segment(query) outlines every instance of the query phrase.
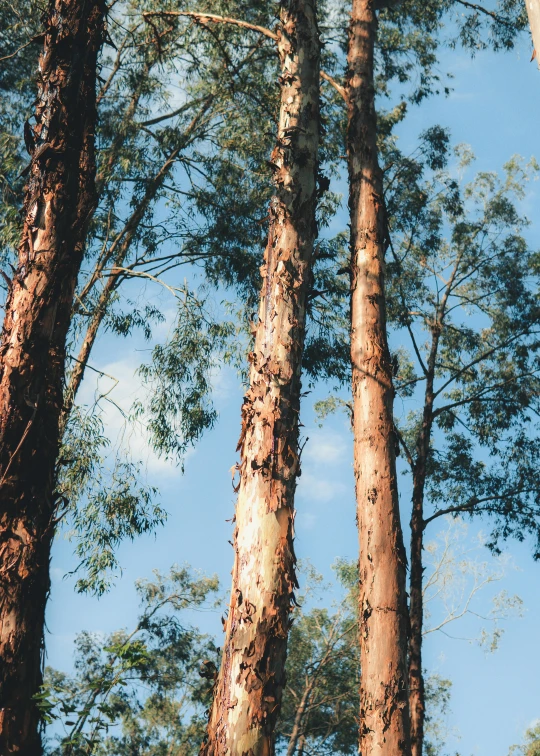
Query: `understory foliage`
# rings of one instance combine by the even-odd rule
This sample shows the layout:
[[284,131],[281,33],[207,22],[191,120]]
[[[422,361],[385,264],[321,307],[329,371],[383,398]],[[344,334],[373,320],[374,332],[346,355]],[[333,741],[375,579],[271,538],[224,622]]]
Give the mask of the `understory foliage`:
[[[119,630],[106,636],[84,632],[78,636],[75,646],[74,673],[70,675],[47,667],[39,704],[50,734],[46,750],[47,756],[127,756],[135,753],[139,756],[197,755],[202,741],[213,684],[219,665],[219,650],[211,636],[201,632],[193,621],[200,611],[220,613],[218,580],[201,576],[186,567],[173,567],[168,575],[155,574],[152,580],[139,581],[136,586],[142,607],[135,628]],[[352,563],[340,561],[335,564],[336,586],[326,584],[308,563],[302,566],[305,588],[294,614],[287,663],[287,684],[276,734],[276,749],[279,754],[341,754],[345,756],[357,753],[359,656],[356,628],[357,616],[357,567]],[[427,706],[430,756],[442,755],[451,682],[435,675],[428,677]],[[334,603],[327,602],[330,595],[336,595]]]
[[85,632],[78,636],[75,649],[75,672],[73,676],[47,668],[42,692],[38,699],[44,720],[56,734],[50,737],[46,752],[52,756],[92,754],[167,756],[173,747],[177,754],[196,754],[202,738],[205,723],[204,712],[209,703],[212,687],[212,671],[218,661],[216,648],[211,638],[185,622],[186,613],[212,607],[218,587],[217,579],[199,576],[187,568],[173,567],[168,576],[155,573],[153,580],[141,581],[136,585],[141,604],[141,612],[136,626],[130,630],[118,630],[105,637]]

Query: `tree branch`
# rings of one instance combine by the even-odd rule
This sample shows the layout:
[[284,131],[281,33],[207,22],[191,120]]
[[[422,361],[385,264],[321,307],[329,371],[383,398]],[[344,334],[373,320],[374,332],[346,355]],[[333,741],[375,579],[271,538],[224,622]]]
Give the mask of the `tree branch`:
[[486,15],[490,17],[502,25],[512,28],[515,26],[508,20],[500,16],[496,13],[487,9],[480,5],[462,0],[455,0],[458,4]]
[[[144,19],[146,20],[152,17],[191,17],[203,25],[207,25],[208,22],[219,23],[223,23],[240,27],[261,34],[274,41],[278,41],[278,34],[265,27],[261,26],[230,17],[214,14],[189,11],[147,11],[142,14]],[[327,73],[321,70],[320,74],[321,78],[333,86],[345,101],[347,101],[346,89]]]

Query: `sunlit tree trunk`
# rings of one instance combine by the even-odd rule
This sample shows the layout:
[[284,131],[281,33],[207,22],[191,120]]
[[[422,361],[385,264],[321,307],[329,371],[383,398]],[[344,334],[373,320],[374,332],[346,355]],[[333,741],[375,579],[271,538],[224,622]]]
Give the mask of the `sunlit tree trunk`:
[[354,458],[360,550],[359,568],[360,580],[359,598],[361,666],[360,703],[360,751],[363,756],[398,756],[410,754],[410,744],[406,653],[407,645],[406,563],[400,520],[396,475],[392,367],[387,343],[384,280],[384,259],[386,230],[382,174],[378,163],[374,76],[374,50],[377,22],[373,0],[353,0],[349,36],[347,89],[348,111],[348,156],[350,191],[349,200],[351,235],[351,347],[354,413]]
[[301,364],[305,329],[306,301],[311,282],[313,244],[317,233],[315,219],[317,162],[319,135],[319,43],[314,0],[290,0],[282,3],[277,43],[281,67],[281,100],[277,143],[272,156],[275,190],[270,209],[269,238],[261,271],[263,280],[254,351],[250,355],[249,387],[242,408],[242,429],[240,441],[239,492],[236,509],[235,554],[231,599],[225,630],[225,644],[203,754],[266,756],[274,752],[273,733],[282,695],[290,610],[296,585],[293,543],[294,495],[299,468],[298,427]]
[[525,0],[534,47],[534,55],[540,69],[540,0]]
[[54,528],[55,463],[59,439],[58,421],[62,405],[66,337],[70,321],[74,291],[82,258],[88,221],[95,208],[95,171],[94,144],[97,55],[103,39],[105,3],[100,0],[50,0],[45,16],[44,50],[40,57],[34,129],[25,125],[26,144],[31,155],[23,212],[25,218],[16,271],[8,289],[0,355],[0,753],[32,756],[41,753],[37,708],[33,699],[41,683],[44,613],[49,587],[50,546]]

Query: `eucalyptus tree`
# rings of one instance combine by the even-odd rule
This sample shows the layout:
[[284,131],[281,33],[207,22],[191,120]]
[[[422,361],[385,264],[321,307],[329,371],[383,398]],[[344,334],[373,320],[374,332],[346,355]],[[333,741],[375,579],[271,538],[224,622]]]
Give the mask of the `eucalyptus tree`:
[[351,308],[351,342],[355,484],[360,547],[359,566],[359,624],[361,677],[360,682],[360,728],[359,751],[366,754],[411,754],[406,669],[407,610],[406,587],[406,561],[400,520],[394,445],[392,368],[386,333],[384,271],[385,217],[382,173],[378,162],[375,102],[374,57],[377,19],[373,0],[353,0],[349,34],[347,89],[348,119],[347,141],[349,180]]
[[277,43],[281,69],[280,82],[281,96],[276,145],[271,158],[275,193],[270,204],[268,242],[261,271],[262,285],[254,348],[250,356],[249,387],[242,406],[238,495],[235,514],[233,585],[225,630],[225,644],[205,741],[200,753],[211,754],[242,753],[264,754],[273,752],[273,731],[282,696],[289,616],[297,584],[293,541],[294,495],[299,464],[298,427],[301,364],[305,329],[307,295],[310,289],[313,248],[317,233],[315,218],[319,136],[319,42],[315,4],[309,0],[281,4]]
[[[421,660],[422,628],[423,538],[428,525],[446,513],[488,516],[494,522],[490,547],[497,550],[500,540],[512,535],[523,539],[528,532],[535,538],[534,555],[540,555],[540,479],[538,475],[540,444],[537,421],[540,372],[540,303],[538,297],[538,255],[528,245],[524,234],[527,224],[516,203],[523,197],[528,172],[516,157],[506,164],[503,178],[485,171],[463,186],[441,171],[423,186],[423,197],[428,200],[409,223],[402,224],[398,213],[390,214],[389,227],[392,255],[388,268],[388,295],[392,321],[402,343],[409,341],[409,358],[402,346],[396,357],[396,393],[403,401],[423,390],[422,410],[412,410],[405,423],[397,422],[396,430],[413,482],[411,527],[409,676],[411,709],[417,747],[421,748],[424,704]],[[469,151],[462,152],[462,167],[472,160]],[[425,513],[427,501],[434,511]]]
[[41,659],[45,605],[49,587],[49,557],[54,515],[54,472],[59,443],[59,416],[62,404],[65,347],[78,272],[82,261],[88,222],[95,205],[95,143],[97,57],[103,40],[105,5],[100,2],[88,3],[73,1],[59,6],[51,1],[44,15],[34,128],[27,123],[24,131],[31,160],[24,173],[28,178],[24,193],[24,221],[18,252],[18,265],[8,283],[0,363],[0,486],[2,503],[1,526],[2,587],[0,597],[0,653],[2,660],[0,679],[0,744],[3,752],[37,753],[39,749],[38,712],[33,700],[41,681]]
[[[385,271],[385,254],[388,243],[388,220],[385,205],[383,174],[379,165],[376,102],[376,44],[378,24],[377,4],[371,0],[353,0],[348,39],[347,59],[348,65],[345,93],[348,111],[347,152],[348,158],[350,231],[351,327],[350,336],[355,477],[360,548],[360,607],[359,624],[362,674],[360,680],[360,752],[365,753],[411,754],[408,687],[416,684],[420,671],[413,669],[407,680],[407,632],[406,559],[401,526],[396,475],[396,450],[393,414],[393,369],[387,338]],[[422,753],[422,736],[412,711],[412,753],[418,756]],[[433,84],[429,57],[427,86],[418,90],[415,98],[422,98]],[[432,8],[434,26],[452,3]],[[474,32],[463,25],[464,35]]]
[[[163,518],[151,488],[139,488],[134,466],[122,462],[113,475],[113,491],[106,484],[91,497],[83,514],[76,509],[77,500],[97,481],[96,468],[105,439],[98,419],[73,410],[73,401],[98,330],[102,323],[122,335],[161,317],[151,306],[125,314],[114,311],[119,283],[139,274],[158,281],[166,266],[163,258],[155,260],[164,225],[150,222],[158,201],[163,201],[164,183],[182,152],[207,131],[212,93],[206,92],[171,112],[144,119],[159,104],[167,104],[159,78],[150,73],[163,63],[161,47],[142,20],[126,16],[127,28],[110,20],[120,39],[110,42],[111,60],[104,56],[97,103],[100,117],[97,183],[94,182],[97,54],[103,38],[104,5],[70,3],[61,11],[51,4],[46,16],[45,51],[40,62],[35,128],[26,123],[23,136],[32,161],[20,174],[22,130],[17,135],[14,124],[23,111],[31,77],[28,39],[5,56],[2,86],[11,88],[2,110],[2,121],[10,126],[2,146],[9,159],[3,163],[4,199],[2,222],[3,259],[10,263],[11,245],[19,227],[13,209],[21,192],[21,178],[30,174],[25,193],[22,236],[14,278],[5,275],[7,297],[2,362],[2,480],[4,508],[2,619],[2,749],[32,753],[38,751],[37,710],[33,698],[41,679],[42,628],[49,585],[49,548],[58,523],[68,513],[80,529],[82,561],[89,570],[80,587],[101,590],[103,570],[115,565],[112,548],[119,539],[150,528]],[[206,378],[205,371],[186,401],[196,420],[184,422],[182,444],[189,443],[214,416],[200,411],[200,385]],[[80,349],[64,398],[62,394],[66,356],[66,337],[69,327],[68,350],[80,340]],[[22,2],[10,20],[23,38],[34,30],[25,13],[33,4]],[[84,252],[91,271],[83,267],[78,290],[74,292]],[[85,237],[93,211],[99,202],[86,251]],[[175,128],[151,129],[176,117]],[[172,253],[167,259],[172,267],[180,256]],[[56,32],[65,22],[65,34]],[[163,237],[171,239],[170,226]]]

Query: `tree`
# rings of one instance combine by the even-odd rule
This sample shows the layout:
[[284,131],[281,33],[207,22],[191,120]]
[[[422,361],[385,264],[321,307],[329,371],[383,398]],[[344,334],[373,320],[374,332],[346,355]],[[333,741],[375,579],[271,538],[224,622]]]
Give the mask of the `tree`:
[[80,634],[76,641],[75,676],[69,676],[50,668],[46,669],[44,686],[37,700],[45,721],[56,726],[57,734],[47,742],[46,753],[50,756],[76,756],[84,754],[126,756],[135,752],[141,756],[165,756],[173,751],[178,754],[196,754],[206,724],[204,712],[211,699],[212,682],[218,660],[218,652],[211,639],[194,628],[184,624],[182,615],[188,611],[205,606],[218,589],[217,579],[198,575],[186,567],[175,567],[165,576],[156,573],[153,580],[138,581],[137,588],[143,606],[137,625],[131,632],[120,630],[105,638],[87,633]]
[[[356,566],[340,560],[334,567],[343,594],[332,607],[328,606],[328,597],[333,585],[323,585],[322,578],[310,566],[301,570],[305,586],[293,614],[294,620],[290,633],[286,670],[286,684],[283,703],[276,731],[277,750],[290,756],[307,753],[328,754],[356,754],[358,747],[358,700],[360,664],[357,632],[358,618],[358,578]],[[319,602],[324,596],[326,606],[313,605],[316,598]]]
[[49,585],[49,556],[54,523],[54,472],[59,443],[59,417],[62,405],[65,346],[77,276],[82,260],[88,223],[95,208],[95,171],[94,138],[96,115],[96,61],[102,43],[105,7],[102,2],[84,3],[73,0],[60,6],[51,1],[44,16],[44,31],[34,126],[25,125],[26,143],[32,160],[24,172],[28,176],[23,205],[24,223],[18,253],[18,267],[8,285],[0,363],[0,486],[2,503],[1,532],[2,587],[0,597],[0,654],[3,662],[0,674],[0,744],[3,752],[37,753],[39,749],[38,712],[33,700],[41,681],[42,626]]
[[[388,267],[388,298],[391,303],[391,317],[402,344],[409,340],[410,352],[402,347],[395,357],[397,394],[405,401],[423,387],[423,410],[410,412],[405,423],[396,419],[396,431],[413,480],[411,528],[410,593],[409,685],[415,748],[421,753],[424,701],[421,658],[423,611],[424,532],[429,524],[444,514],[488,515],[495,521],[489,546],[496,551],[500,540],[513,534],[522,539],[525,532],[532,533],[538,541],[540,481],[537,472],[539,445],[536,424],[539,371],[539,314],[537,288],[537,254],[530,250],[522,233],[527,224],[514,203],[523,195],[527,172],[517,158],[507,163],[502,181],[493,173],[482,173],[462,187],[440,168],[419,192],[409,193],[416,210],[409,218],[390,213],[389,227],[392,261]],[[413,161],[406,163],[400,178],[410,182],[404,192],[409,192],[419,165]],[[469,150],[460,151],[462,170],[472,160]],[[424,514],[426,501],[436,509],[431,515]]]
[[315,213],[319,134],[319,42],[314,3],[300,1],[281,6],[277,45],[281,66],[281,101],[277,143],[272,156],[275,191],[270,207],[270,225],[262,275],[263,280],[254,349],[250,356],[251,367],[248,390],[242,408],[242,430],[238,448],[241,453],[239,491],[235,517],[233,584],[227,620],[225,645],[205,742],[200,753],[211,754],[240,753],[267,754],[273,752],[273,733],[283,687],[289,615],[296,585],[293,539],[294,493],[299,466],[298,421],[302,351],[304,339],[307,295],[311,284],[311,263],[316,232]]
[[406,560],[400,521],[394,444],[392,368],[386,333],[384,274],[385,217],[382,173],[378,164],[374,72],[374,53],[377,22],[374,3],[369,0],[353,0],[349,38],[347,96],[349,114],[347,142],[349,173],[349,205],[351,229],[351,343],[355,480],[360,548],[359,571],[360,586],[359,603],[360,660],[362,672],[360,680],[360,751],[364,754],[410,754],[410,744],[406,670],[406,645],[407,639]]
[[525,734],[525,740],[523,744],[512,746],[509,752],[509,756],[538,756],[540,753],[540,724],[536,724],[528,729]]

